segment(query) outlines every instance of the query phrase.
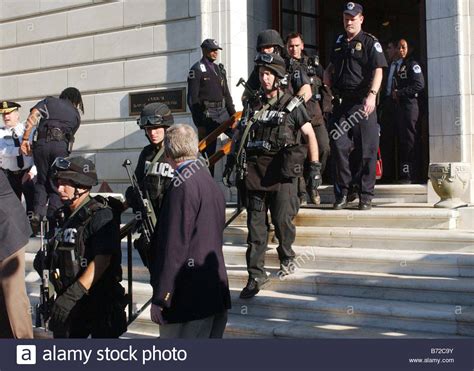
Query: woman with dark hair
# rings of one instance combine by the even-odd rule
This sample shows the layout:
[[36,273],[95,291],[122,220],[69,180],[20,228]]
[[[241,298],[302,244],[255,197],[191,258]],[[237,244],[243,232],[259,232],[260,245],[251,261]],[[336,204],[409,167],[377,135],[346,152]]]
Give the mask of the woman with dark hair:
[[[46,215],[50,222],[50,226],[54,227],[53,216],[56,209],[62,205],[56,188],[51,178],[50,169],[52,164],[57,157],[66,157],[71,153],[75,135],[80,125],[81,119],[79,111],[84,112],[82,97],[80,91],[73,87],[69,87],[61,92],[59,98],[49,96],[37,103],[31,110],[27,122],[27,127],[23,137],[21,149],[24,154],[29,154],[33,153],[34,161],[38,171],[35,189],[34,214],[30,216],[33,228],[37,227],[41,219]],[[32,146],[28,139],[34,127],[37,127]]]

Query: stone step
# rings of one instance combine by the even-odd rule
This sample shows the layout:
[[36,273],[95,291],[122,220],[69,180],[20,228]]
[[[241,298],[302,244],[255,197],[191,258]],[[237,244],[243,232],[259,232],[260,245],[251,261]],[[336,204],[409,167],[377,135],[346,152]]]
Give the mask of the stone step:
[[[427,185],[387,185],[377,184],[375,187],[375,191],[374,200],[376,204],[391,203],[427,203]],[[332,204],[334,201],[334,195],[333,186],[324,185],[319,188],[318,189],[321,196],[321,203],[328,203]]]
[[[329,326],[355,326],[362,329],[384,333],[394,330],[403,332],[408,331],[412,333],[421,332],[431,334],[435,337],[441,337],[440,334],[469,336],[474,336],[474,307],[439,304],[414,303],[374,299],[349,298],[337,296],[292,294],[263,290],[254,298],[249,300],[238,299],[238,294],[241,290],[232,289],[232,313],[243,318],[252,317],[270,319],[277,321],[295,321],[320,322]],[[147,307],[129,328],[126,337],[158,337],[158,327],[151,323],[149,307]],[[139,308],[151,297],[152,291],[150,285],[146,283],[134,282],[134,303]],[[39,278],[32,282],[27,282],[27,289],[32,307],[39,301]],[[121,284],[126,288],[128,283],[125,281]]]
[[[474,254],[458,253],[420,252],[403,250],[370,249],[329,247],[293,246],[297,258],[295,262],[299,268],[322,270],[382,273],[422,276],[459,277],[474,277]],[[246,264],[246,245],[224,245],[225,264],[229,267]],[[266,267],[279,268],[279,260],[275,245],[271,245],[266,253]]]
[[314,322],[298,320],[285,320],[270,318],[253,317],[248,315],[230,314],[228,320],[225,334],[225,338],[279,338],[312,339],[310,338],[345,339],[411,339],[418,338],[422,339],[451,338],[464,338],[466,337],[442,334],[438,334],[427,332],[420,332],[385,329],[362,326],[344,325],[333,323]]
[[[335,211],[329,206],[314,206],[309,205],[300,209],[295,219],[295,225],[309,227],[350,227],[383,228],[436,229],[455,229],[457,226],[457,221],[459,217],[459,212],[455,210],[445,209],[436,209],[432,207],[427,207],[427,204],[409,204],[405,205],[395,204],[376,207],[371,210],[362,212],[357,209],[357,203],[353,203],[354,208]],[[246,222],[247,214],[245,209],[234,221],[231,226],[246,226]],[[226,212],[227,221],[235,210],[229,207]]]
[[[294,274],[285,276],[281,270],[270,270],[271,283],[265,289],[274,291],[294,294],[313,295],[340,296],[362,298],[391,300],[407,302],[449,304],[463,306],[474,306],[474,278],[449,278],[367,273],[361,272],[319,271],[314,270],[300,269]],[[246,285],[248,274],[245,266],[235,266],[228,270],[228,274],[230,287],[240,289]]]
[[[455,252],[474,253],[474,231],[463,232],[454,230],[425,230],[388,228],[324,227],[297,227],[296,238],[294,245],[307,246],[337,247],[354,248],[424,251],[435,252]],[[224,232],[224,244],[246,245],[247,237],[247,228],[242,226],[229,226]],[[274,232],[270,232],[269,239],[271,239]]]
[[[297,271],[295,275],[283,276],[277,265],[269,270],[271,274],[272,283],[269,288],[274,291],[302,294],[327,295],[407,301],[450,304],[455,305],[474,305],[474,279],[461,277],[442,277],[384,273],[340,271],[309,268],[301,268],[305,264],[297,265]],[[245,265],[227,265],[230,288],[240,289],[245,286],[248,276]],[[133,270],[134,288],[141,285],[148,287],[149,279],[148,270],[142,266],[134,266]],[[39,284],[39,277],[32,267],[33,254],[26,253],[27,283]],[[127,289],[127,275],[124,274],[123,286]],[[303,260],[296,260],[297,264],[300,261],[304,264]],[[126,272],[126,266],[123,266],[124,272]]]
[[240,290],[231,290],[233,307],[231,313],[266,318],[276,318],[286,320],[300,320],[313,322],[336,323],[336,324],[398,330],[407,330],[411,331],[453,335],[474,336],[474,309],[468,306],[464,307],[444,304],[420,303],[410,303],[386,300],[353,298],[333,296],[292,294],[263,290],[255,297],[251,299],[242,299],[238,297]]

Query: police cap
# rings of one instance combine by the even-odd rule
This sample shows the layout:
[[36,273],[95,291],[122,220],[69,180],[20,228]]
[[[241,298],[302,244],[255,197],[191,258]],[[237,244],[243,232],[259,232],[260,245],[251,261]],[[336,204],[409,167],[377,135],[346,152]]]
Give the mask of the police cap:
[[79,157],[65,157],[67,158],[60,157],[56,158],[52,165],[52,169],[53,179],[58,180],[64,180],[69,181],[75,185],[84,188],[90,188],[98,184],[98,179],[94,163],[93,162],[82,157],[78,156]]
[[9,101],[1,101],[0,104],[0,114],[9,113],[13,111],[16,110],[21,107],[21,105],[15,102]]
[[278,78],[284,78],[286,74],[286,65],[284,59],[279,55],[274,53],[270,54],[258,53],[255,59],[255,65],[259,67],[265,67],[272,71]]
[[352,16],[355,16],[363,13],[363,6],[357,3],[351,2],[349,2],[345,4],[343,12],[345,13],[343,14],[348,14]]
[[218,43],[215,39],[206,39],[202,42],[201,47],[201,48],[211,50],[218,50],[216,49],[222,50]]
[[139,119],[138,118],[137,123],[141,129],[149,128],[154,127],[170,127],[174,123],[174,119],[172,113],[170,109],[166,104],[160,103],[150,103],[145,105],[141,112]]

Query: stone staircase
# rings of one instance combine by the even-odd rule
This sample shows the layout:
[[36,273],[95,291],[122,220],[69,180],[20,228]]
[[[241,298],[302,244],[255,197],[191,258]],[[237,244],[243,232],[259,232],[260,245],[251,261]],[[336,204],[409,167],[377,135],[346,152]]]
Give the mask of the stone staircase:
[[[330,210],[329,205],[302,208],[296,218],[297,234],[295,245],[297,272],[285,278],[281,277],[275,244],[270,243],[266,261],[271,277],[271,284],[252,299],[242,300],[238,296],[247,279],[245,262],[246,240],[246,216],[243,212],[225,232],[224,251],[232,294],[232,307],[225,336],[244,338],[443,338],[474,336],[474,230],[461,230],[463,212],[459,210],[434,209],[426,203],[426,186],[377,186],[376,206],[370,211],[359,212],[355,207],[340,211]],[[148,273],[135,253],[133,273],[134,302],[140,307],[151,295]],[[159,337],[159,327],[150,322],[148,308],[130,327],[124,337]],[[32,304],[38,300],[39,279],[32,269],[32,260],[40,242],[33,239],[27,247],[27,283]],[[331,188],[326,186],[321,193],[324,202],[331,202]],[[123,243],[124,278],[126,278],[126,244]],[[44,336],[44,332],[37,331],[38,336]],[[228,208],[228,217],[234,211]]]

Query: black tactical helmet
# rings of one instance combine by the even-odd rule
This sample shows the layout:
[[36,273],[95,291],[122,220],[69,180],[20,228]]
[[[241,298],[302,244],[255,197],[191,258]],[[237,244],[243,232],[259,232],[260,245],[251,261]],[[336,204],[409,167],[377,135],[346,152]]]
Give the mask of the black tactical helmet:
[[98,180],[95,166],[93,162],[82,157],[65,157],[67,158],[57,157],[52,165],[52,169],[53,179],[58,180],[66,180],[82,188],[90,188],[98,184]]
[[262,31],[258,34],[257,39],[257,52],[259,52],[262,47],[278,46],[283,49],[284,45],[282,39],[280,35],[276,30],[272,29],[269,29]]
[[285,77],[286,73],[286,64],[284,60],[280,55],[272,53],[273,54],[258,53],[255,59],[255,66],[259,67],[263,66],[271,70],[277,77],[281,79]]
[[170,127],[174,123],[174,119],[171,111],[167,105],[162,103],[150,103],[145,105],[141,112],[139,119],[138,118],[137,123],[141,129],[153,127]]

